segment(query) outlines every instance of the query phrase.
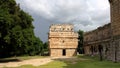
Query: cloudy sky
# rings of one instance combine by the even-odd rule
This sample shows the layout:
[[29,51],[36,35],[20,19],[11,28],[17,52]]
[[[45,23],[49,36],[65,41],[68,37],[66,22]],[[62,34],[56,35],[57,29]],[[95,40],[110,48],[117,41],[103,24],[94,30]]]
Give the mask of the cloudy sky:
[[102,25],[106,24],[110,22],[110,13],[109,4],[108,0],[15,0],[18,2],[16,3],[20,3],[20,7],[25,11],[29,13],[29,14],[33,16],[34,19],[33,24],[35,28],[34,31],[36,36],[39,37],[40,37],[41,40],[45,42],[46,40],[47,42],[47,36],[48,38],[47,34],[49,30],[49,26],[52,24],[61,23],[70,23],[74,24],[74,27],[76,31],[80,29],[85,31],[89,31],[95,29],[100,26],[104,26]]

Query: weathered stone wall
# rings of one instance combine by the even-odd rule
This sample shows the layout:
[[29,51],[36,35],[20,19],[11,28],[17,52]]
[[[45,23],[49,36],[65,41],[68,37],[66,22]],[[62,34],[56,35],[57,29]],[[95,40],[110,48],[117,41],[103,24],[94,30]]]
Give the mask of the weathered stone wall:
[[73,31],[73,25],[69,24],[55,24],[50,26],[49,37],[49,44],[50,52],[50,56],[63,56],[63,51],[64,49],[65,51],[65,55],[64,56],[72,56],[76,55],[76,50],[78,43],[78,34]]
[[91,54],[90,45],[86,45],[85,47],[84,45],[84,51],[86,55],[90,55]]
[[120,0],[111,0],[110,4],[111,10],[111,24],[113,33],[113,37],[114,36],[120,35]]
[[73,56],[77,55],[77,53],[76,49],[66,49],[66,56]]
[[84,46],[85,54],[88,55],[95,55],[99,54],[98,47],[100,45],[102,45],[103,49],[102,53],[105,58],[110,58],[109,55],[110,55],[110,51],[108,51],[112,49],[110,49],[111,43],[110,45],[111,38],[111,34],[112,36],[111,31],[111,23],[105,25],[101,27],[100,27],[95,30],[88,32],[87,31],[84,35]]
[[[90,42],[99,41],[109,39],[111,38],[111,23],[107,24],[102,27],[100,27],[95,30],[84,33],[84,42]],[[86,44],[87,43],[85,43],[85,44]]]
[[62,49],[50,49],[50,56],[57,56],[55,57],[59,56],[62,56]]
[[78,41],[76,37],[76,39],[74,38],[52,38],[48,41],[53,41],[49,43],[51,44],[50,47],[51,48],[77,48],[77,43],[78,45],[77,41]]
[[[115,55],[111,55],[114,57],[111,59],[115,61],[116,60],[120,61],[120,0],[108,0],[110,1],[111,13],[111,22],[112,36],[112,44],[111,42],[112,47],[111,45],[112,49],[111,53]],[[116,57],[116,58],[115,59],[115,57]]]
[[[93,49],[97,49],[99,48],[94,46],[98,45],[96,46],[101,45],[103,46],[103,53],[104,57],[110,60],[116,61],[120,61],[120,0],[109,0],[110,4],[111,14],[111,24],[107,26],[101,27],[98,28],[98,29],[85,33],[84,36],[85,37],[84,42],[85,53],[88,54],[94,54],[98,52],[96,51],[97,52],[93,51],[92,53],[91,48]],[[91,52],[88,52],[89,51]]]
[[[63,56],[62,51],[64,49],[60,49],[54,48],[56,49],[50,49],[51,53],[50,51],[50,56],[56,57]],[[64,56],[73,56],[77,55],[76,49],[65,49],[66,51],[66,55]]]

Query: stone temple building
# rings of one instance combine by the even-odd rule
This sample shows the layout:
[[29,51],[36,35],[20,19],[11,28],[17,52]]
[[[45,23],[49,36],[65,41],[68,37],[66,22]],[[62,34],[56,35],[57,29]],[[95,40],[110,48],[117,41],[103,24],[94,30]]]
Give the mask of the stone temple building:
[[50,56],[58,57],[61,56],[75,56],[77,52],[76,47],[77,49],[78,43],[78,34],[74,32],[73,27],[73,25],[71,24],[53,24],[50,26],[49,35],[49,42]]
[[102,54],[103,54],[104,58],[115,61],[120,61],[120,0],[109,0],[111,13],[111,23],[105,25],[105,26],[97,28],[96,30],[90,31],[85,33],[84,36],[84,46],[85,54],[88,54],[86,55],[94,54],[92,55],[98,54],[98,46],[101,45],[102,45],[103,49]]

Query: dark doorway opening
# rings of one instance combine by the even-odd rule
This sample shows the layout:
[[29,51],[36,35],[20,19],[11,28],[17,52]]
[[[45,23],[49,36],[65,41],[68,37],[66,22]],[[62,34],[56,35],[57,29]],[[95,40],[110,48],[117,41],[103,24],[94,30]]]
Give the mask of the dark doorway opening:
[[64,56],[66,56],[66,51],[67,50],[63,49],[62,54]]
[[100,57],[100,61],[104,60],[103,59],[103,55],[102,53],[103,49],[103,46],[102,45],[98,45],[98,48]]

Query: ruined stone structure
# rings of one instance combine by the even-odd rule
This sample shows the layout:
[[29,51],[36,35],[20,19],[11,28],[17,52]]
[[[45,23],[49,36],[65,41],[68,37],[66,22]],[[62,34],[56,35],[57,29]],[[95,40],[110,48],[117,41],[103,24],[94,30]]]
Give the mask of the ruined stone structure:
[[108,24],[107,24],[102,27],[100,27],[95,30],[84,33],[84,46],[85,54],[88,55],[94,55],[99,54],[98,46],[101,45],[103,46],[103,53],[104,57],[109,58],[110,58],[109,54],[110,56],[110,47],[111,43],[110,45],[111,39],[111,35],[112,37],[111,30],[111,23],[110,23]]
[[112,32],[112,36],[111,40],[112,38],[111,43],[112,41],[111,46],[111,50],[112,48],[111,53],[115,55],[110,55],[114,58],[116,58],[112,60],[116,61],[114,60],[120,61],[120,0],[109,0],[111,9],[111,28]]
[[104,57],[110,60],[116,61],[120,61],[120,0],[109,0],[111,9],[111,23],[108,24],[102,27],[100,27],[95,30],[88,32],[87,31],[84,35],[84,46],[85,54],[89,55],[91,54],[93,55],[98,54],[98,46],[100,45],[102,45],[103,49],[103,50],[102,52]]
[[76,55],[76,50],[78,43],[78,34],[74,32],[73,27],[73,25],[69,24],[54,24],[50,26],[49,35],[49,42],[50,56],[56,56],[54,57],[63,56],[72,56]]

